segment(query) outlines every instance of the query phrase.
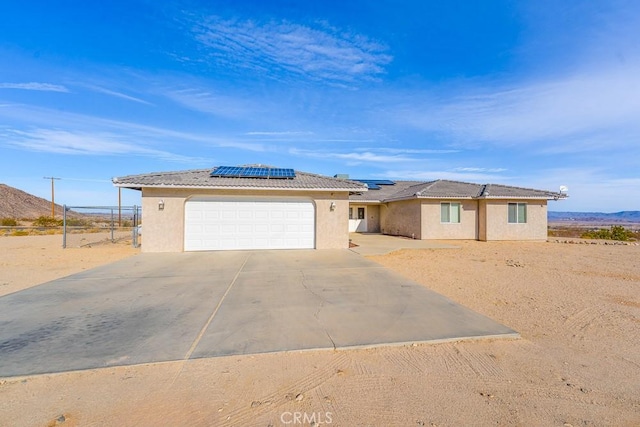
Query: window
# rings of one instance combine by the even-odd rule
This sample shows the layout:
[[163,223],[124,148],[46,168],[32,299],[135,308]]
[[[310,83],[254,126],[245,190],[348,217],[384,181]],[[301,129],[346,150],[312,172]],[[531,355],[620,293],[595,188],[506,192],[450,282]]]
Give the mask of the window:
[[527,203],[508,203],[508,223],[527,223]]
[[353,208],[351,207],[349,207],[349,219],[354,219],[353,214]]
[[460,223],[460,213],[461,207],[460,203],[441,203],[441,223]]
[[358,219],[365,219],[365,208],[363,207],[359,207],[357,210]]

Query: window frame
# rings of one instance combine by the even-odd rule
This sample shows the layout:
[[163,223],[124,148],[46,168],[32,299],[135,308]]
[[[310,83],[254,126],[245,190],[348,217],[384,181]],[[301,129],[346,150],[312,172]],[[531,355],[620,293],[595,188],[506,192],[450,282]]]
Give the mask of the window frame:
[[[507,222],[510,224],[525,224],[528,222],[527,205],[529,205],[525,202],[509,202],[507,209]],[[515,216],[512,215],[512,207],[515,206]]]
[[[462,203],[458,202],[440,202],[440,224],[461,224],[461,219]],[[448,205],[448,217],[446,221],[444,220],[443,215],[443,208],[445,208],[445,205]],[[457,209],[457,221],[452,221],[453,216],[452,213],[454,211],[454,207],[458,208]]]

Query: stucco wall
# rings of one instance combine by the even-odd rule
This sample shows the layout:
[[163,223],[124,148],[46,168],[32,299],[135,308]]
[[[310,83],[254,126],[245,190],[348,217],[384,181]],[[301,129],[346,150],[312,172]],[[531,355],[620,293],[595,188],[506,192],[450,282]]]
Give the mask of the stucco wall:
[[487,226],[486,219],[486,200],[479,200],[478,203],[478,239],[482,241],[486,241],[486,224]]
[[[478,220],[477,216],[478,210],[478,204],[476,200],[455,200],[423,200],[421,208],[422,212],[422,239],[478,239]],[[460,203],[460,223],[441,223],[441,202]]]
[[391,202],[386,204],[380,205],[380,224],[382,233],[390,235],[400,235],[417,239],[421,239],[421,204],[419,200],[409,200],[405,201]]
[[380,233],[380,205],[366,205],[367,225],[367,231],[371,233]]
[[[494,240],[539,240],[543,241],[547,239],[547,200],[484,200],[480,205],[480,210],[484,209],[485,220],[485,233],[480,233],[480,239],[489,241]],[[527,223],[508,223],[508,203],[518,203],[527,203]]]
[[[316,226],[315,241],[316,249],[348,248],[348,192],[342,192],[267,191],[203,190],[143,188],[142,195],[142,222],[143,226],[142,245],[142,252],[182,252],[184,245],[184,211],[185,203],[190,197],[203,196],[237,196],[280,197],[285,198],[289,197],[306,198],[314,201],[316,209]],[[164,200],[164,208],[161,212],[158,207],[160,200]],[[333,212],[330,208],[332,201],[336,206]]]

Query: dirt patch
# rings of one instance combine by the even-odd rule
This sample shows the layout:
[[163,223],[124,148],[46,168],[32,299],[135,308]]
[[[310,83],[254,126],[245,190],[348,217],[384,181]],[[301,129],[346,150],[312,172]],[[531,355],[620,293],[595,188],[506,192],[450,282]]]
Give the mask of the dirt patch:
[[113,262],[139,253],[140,249],[133,248],[130,240],[123,239],[114,244],[110,243],[81,248],[77,247],[62,249],[62,235],[47,235],[45,236],[16,236],[0,237],[0,296],[5,295],[88,269]]
[[[343,351],[310,351],[181,361],[0,380],[0,419],[16,425],[46,425],[50,423],[86,425],[292,425],[297,413],[305,425],[387,425],[391,426],[508,425],[636,426],[640,424],[640,308],[636,305],[640,298],[640,246],[563,245],[542,243],[501,243],[455,242],[461,250],[407,250],[370,258],[418,282],[521,332],[522,340],[492,340]],[[36,268],[55,276],[55,259]],[[38,258],[38,250],[34,249],[30,256]]]

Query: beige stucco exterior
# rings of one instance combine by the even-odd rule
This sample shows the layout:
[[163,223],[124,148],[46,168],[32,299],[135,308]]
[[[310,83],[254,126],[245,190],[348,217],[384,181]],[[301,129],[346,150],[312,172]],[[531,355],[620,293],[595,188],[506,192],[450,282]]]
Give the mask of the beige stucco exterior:
[[[325,249],[348,248],[348,192],[344,191],[329,192],[288,190],[271,191],[249,190],[215,190],[152,188],[144,187],[142,191],[142,222],[143,226],[142,247],[143,252],[182,252],[184,248],[184,221],[185,203],[189,198],[206,196],[217,197],[262,197],[308,199],[313,201],[315,208],[316,225],[315,234],[315,243],[316,249]],[[160,201],[164,201],[164,209],[160,210],[159,205]],[[332,201],[335,205],[335,209],[331,209]]]
[[416,199],[387,203],[380,205],[380,224],[381,233],[385,234],[411,237],[417,239],[421,239],[421,201]]
[[380,205],[367,205],[366,208],[366,213],[368,224],[368,232],[375,233],[380,233],[381,229],[380,220]]
[[[436,239],[493,240],[539,240],[543,241],[547,239],[547,200],[532,200],[508,199],[502,200],[484,199],[414,199],[367,205],[368,232],[380,232],[384,234],[404,236],[417,239]],[[442,202],[461,203],[460,223],[441,223],[441,206]],[[508,223],[508,203],[527,203],[527,222],[520,224]],[[357,202],[352,202],[350,206],[363,206]]]
[[[477,215],[478,209],[478,204],[477,200],[423,200],[421,206],[422,215],[421,218],[422,223],[421,230],[422,230],[421,239],[465,239],[472,240],[478,238],[478,219]],[[441,223],[441,202],[457,203],[460,203],[460,223]]]
[[[480,227],[479,239],[484,241],[501,240],[534,240],[545,241],[547,238],[547,200],[495,200],[487,199],[485,200],[480,200],[480,215],[482,227]],[[508,223],[508,203],[527,203],[527,219],[526,223]]]

